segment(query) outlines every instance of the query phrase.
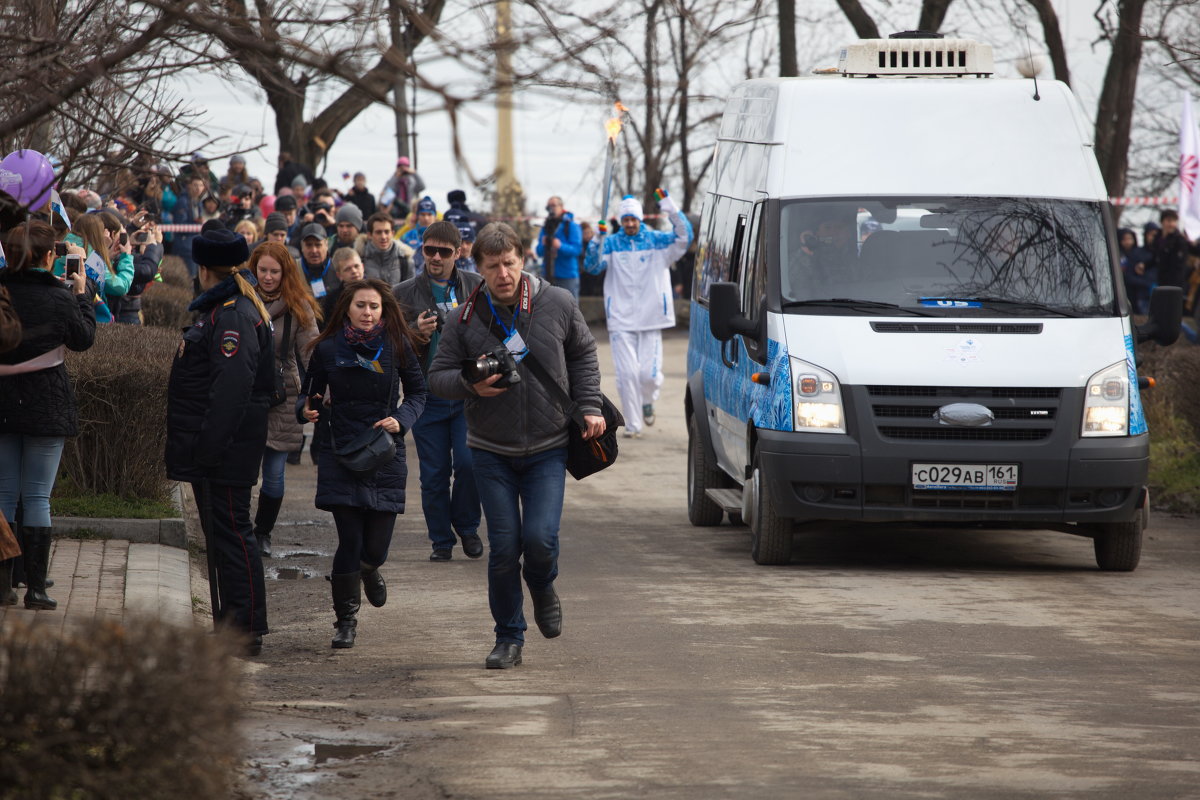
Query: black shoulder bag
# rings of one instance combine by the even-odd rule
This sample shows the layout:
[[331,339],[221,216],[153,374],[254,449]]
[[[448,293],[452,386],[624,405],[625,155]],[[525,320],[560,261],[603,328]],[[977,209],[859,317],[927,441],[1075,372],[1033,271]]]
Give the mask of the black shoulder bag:
[[[367,480],[373,477],[379,469],[394,459],[397,449],[394,436],[382,427],[369,427],[356,436],[351,441],[333,451],[338,464],[361,480]],[[394,410],[393,397],[398,397],[397,389],[398,377],[398,355],[393,353],[392,364],[392,380],[385,403],[383,416],[390,416]],[[336,409],[336,397],[331,408]]]
[[[275,368],[274,385],[269,400],[269,406],[273,407],[283,404],[286,400],[287,395],[285,371],[286,359],[290,345],[291,314],[289,310],[285,315],[283,342],[280,349],[285,357],[278,359]],[[272,336],[271,344],[274,351],[274,341]]]
[[[605,421],[605,432],[598,437],[588,440],[582,438],[588,426],[577,404],[543,367],[529,349],[520,363],[527,364],[532,373],[553,395],[574,424],[568,424],[567,470],[577,481],[613,465],[618,455],[617,428],[626,424],[623,415],[607,396],[601,392],[601,414]],[[484,304],[476,307],[482,319],[487,323],[489,332],[499,341],[492,327],[491,310]]]

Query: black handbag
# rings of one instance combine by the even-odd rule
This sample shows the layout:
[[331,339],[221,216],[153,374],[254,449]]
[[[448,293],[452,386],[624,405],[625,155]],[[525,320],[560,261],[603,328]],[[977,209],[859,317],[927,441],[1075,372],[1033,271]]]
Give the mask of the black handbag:
[[[617,428],[626,424],[623,415],[607,396],[601,393],[601,412],[606,424],[604,433],[593,439],[582,439],[587,426],[584,416],[570,396],[547,372],[530,350],[520,362],[527,365],[540,382],[551,392],[572,421],[568,426],[567,470],[577,481],[613,465],[618,455]],[[478,312],[494,336],[491,325],[491,311],[485,306],[480,306]]]
[[[349,442],[333,451],[338,464],[362,481],[372,478],[377,471],[395,458],[397,447],[394,436],[382,427],[370,427],[357,435]],[[393,378],[385,404],[383,416],[389,416],[393,409],[392,400],[397,388],[397,373],[393,362],[392,367]],[[336,399],[330,408],[336,408]]]
[[623,415],[607,396],[601,393],[601,413],[605,421],[605,432],[598,437],[585,440],[582,435],[588,426],[578,406],[542,366],[530,351],[523,360],[543,385],[547,386],[555,396],[572,421],[568,426],[567,470],[577,481],[613,465],[618,455],[617,428],[626,424]]
[[285,374],[286,358],[290,345],[289,341],[291,324],[291,312],[286,312],[285,317],[283,343],[281,350],[285,357],[277,360],[275,367],[274,385],[269,400],[269,406],[273,407],[283,404],[286,400],[287,394]]

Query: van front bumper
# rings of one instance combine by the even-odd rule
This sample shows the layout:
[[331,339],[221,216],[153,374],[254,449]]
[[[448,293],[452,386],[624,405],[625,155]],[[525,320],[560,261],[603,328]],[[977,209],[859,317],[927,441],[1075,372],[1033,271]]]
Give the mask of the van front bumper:
[[[887,441],[870,430],[864,442],[850,435],[757,431],[760,479],[769,491],[778,514],[801,521],[820,520],[987,522],[1021,524],[1115,522],[1135,519],[1141,504],[1148,471],[1148,436],[1075,439],[1068,445],[1057,436],[1047,442],[959,442]],[[912,465],[916,463],[941,464],[1016,464],[1019,469],[1018,487],[1014,491],[938,490],[913,490]]]

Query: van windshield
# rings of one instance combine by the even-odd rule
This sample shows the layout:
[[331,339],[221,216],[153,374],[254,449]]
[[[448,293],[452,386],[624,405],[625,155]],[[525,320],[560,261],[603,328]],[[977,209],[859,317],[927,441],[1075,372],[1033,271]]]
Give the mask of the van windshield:
[[790,312],[825,314],[882,313],[884,307],[911,309],[910,313],[997,316],[1112,316],[1115,311],[1110,255],[1099,204],[1079,201],[1010,198],[942,197],[934,198],[884,198],[785,202],[781,209],[782,306]]

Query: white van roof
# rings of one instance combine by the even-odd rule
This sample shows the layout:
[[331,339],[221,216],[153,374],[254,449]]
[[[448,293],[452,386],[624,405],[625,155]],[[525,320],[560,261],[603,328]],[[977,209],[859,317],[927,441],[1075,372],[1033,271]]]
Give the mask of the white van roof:
[[[1062,82],[1038,81],[1039,100],[1035,100],[1033,80],[958,78],[860,78],[830,77],[756,79],[736,85],[726,105],[720,131],[714,187],[731,178],[742,186],[777,197],[957,195],[1039,197],[1101,201],[1108,197],[1092,148],[1092,129],[1076,98]],[[738,158],[736,142],[772,145],[768,159]]]

